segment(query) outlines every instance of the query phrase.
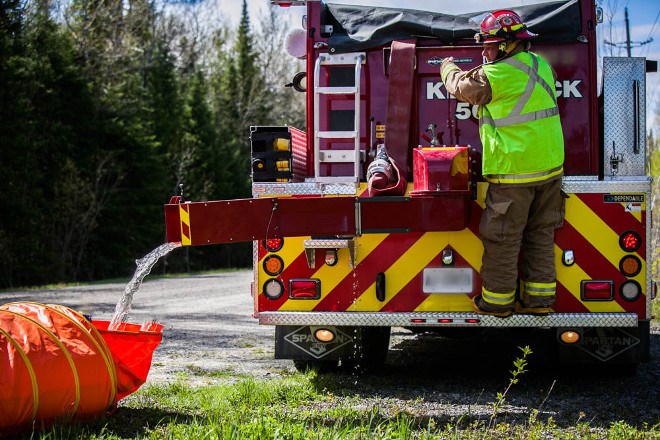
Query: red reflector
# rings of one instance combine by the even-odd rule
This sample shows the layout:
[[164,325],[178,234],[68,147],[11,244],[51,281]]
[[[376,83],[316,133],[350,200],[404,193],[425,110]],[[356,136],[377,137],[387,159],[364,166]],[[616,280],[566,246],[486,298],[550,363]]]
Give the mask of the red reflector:
[[452,323],[453,321],[453,319],[449,319],[443,318],[445,319],[438,319],[438,322],[441,323]]
[[619,244],[623,250],[629,252],[633,252],[639,249],[641,245],[641,237],[637,232],[633,231],[625,231],[620,237]]
[[470,318],[465,320],[466,323],[478,323],[481,321],[478,319]]
[[266,249],[271,252],[276,252],[280,250],[282,248],[283,244],[283,238],[269,238],[271,239],[264,240],[263,244]]
[[428,320],[425,319],[415,318],[410,320],[412,324],[413,323],[424,323]]
[[289,292],[290,298],[299,299],[316,299],[320,298],[320,281],[315,279],[308,279],[304,280],[290,280],[290,287]]
[[582,300],[611,300],[613,297],[613,281],[604,281],[581,281],[581,294]]

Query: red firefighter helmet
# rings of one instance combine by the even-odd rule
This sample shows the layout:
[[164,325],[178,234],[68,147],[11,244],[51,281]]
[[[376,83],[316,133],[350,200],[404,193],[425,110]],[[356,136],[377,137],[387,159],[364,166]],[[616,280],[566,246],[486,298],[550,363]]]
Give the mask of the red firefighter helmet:
[[531,39],[538,35],[529,31],[518,14],[510,10],[500,10],[489,14],[480,22],[480,32],[475,35],[475,40],[479,43],[486,43],[501,42],[507,40]]

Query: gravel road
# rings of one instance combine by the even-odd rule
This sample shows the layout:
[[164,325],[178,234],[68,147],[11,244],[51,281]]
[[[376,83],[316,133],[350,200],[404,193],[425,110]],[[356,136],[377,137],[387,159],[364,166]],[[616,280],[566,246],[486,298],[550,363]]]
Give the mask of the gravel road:
[[[660,330],[654,327],[651,339],[651,362],[641,365],[634,376],[587,367],[559,369],[550,365],[537,338],[532,334],[523,342],[500,338],[486,341],[479,335],[467,338],[448,338],[425,334],[414,334],[402,328],[393,328],[387,362],[381,375],[361,377],[346,375],[337,377],[338,387],[334,392],[350,404],[369,408],[375,405],[385,412],[406,411],[423,418],[431,417],[441,422],[466,414],[476,418],[487,414],[497,392],[504,392],[514,360],[519,354],[518,346],[529,343],[534,351],[530,358],[529,372],[507,393],[506,420],[525,422],[532,409],[538,409],[543,420],[552,417],[559,426],[574,426],[578,419],[597,427],[607,427],[612,422],[621,420],[635,426],[660,424]],[[260,326],[252,316],[252,299],[250,295],[251,270],[172,278],[147,278],[134,298],[128,322],[139,323],[154,319],[165,325],[163,342],[156,351],[147,383],[173,382],[184,372],[191,386],[237,379],[241,377],[271,378],[294,372],[292,361],[274,359],[273,327]],[[98,319],[110,320],[126,283],[110,283],[34,291],[0,292],[0,304],[15,301],[33,301],[66,305]]]

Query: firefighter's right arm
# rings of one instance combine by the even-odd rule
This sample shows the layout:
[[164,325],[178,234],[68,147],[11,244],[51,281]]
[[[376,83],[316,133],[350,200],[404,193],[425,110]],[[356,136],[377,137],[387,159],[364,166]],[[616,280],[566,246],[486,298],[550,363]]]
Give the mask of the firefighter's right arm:
[[453,63],[453,58],[449,57],[444,59],[441,66],[441,78],[447,91],[453,95],[456,99],[478,105],[488,104],[492,98],[492,90],[489,82],[482,68],[478,67],[467,71],[463,71]]

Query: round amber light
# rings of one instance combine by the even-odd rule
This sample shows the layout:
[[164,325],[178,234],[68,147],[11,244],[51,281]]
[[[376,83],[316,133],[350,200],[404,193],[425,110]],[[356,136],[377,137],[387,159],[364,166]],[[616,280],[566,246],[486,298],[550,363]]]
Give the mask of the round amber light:
[[283,260],[279,256],[275,255],[270,255],[263,260],[263,266],[264,270],[268,275],[273,276],[279,275],[282,271],[284,266]]
[[315,337],[318,341],[323,342],[330,342],[334,341],[335,337],[335,334],[331,330],[323,328],[319,329],[317,329],[314,334]]
[[621,259],[619,266],[620,270],[625,276],[629,277],[633,277],[641,272],[641,261],[635,256],[631,255],[627,255]]
[[561,333],[560,336],[561,341],[567,344],[572,344],[577,343],[580,339],[580,334],[577,332],[570,330]]

